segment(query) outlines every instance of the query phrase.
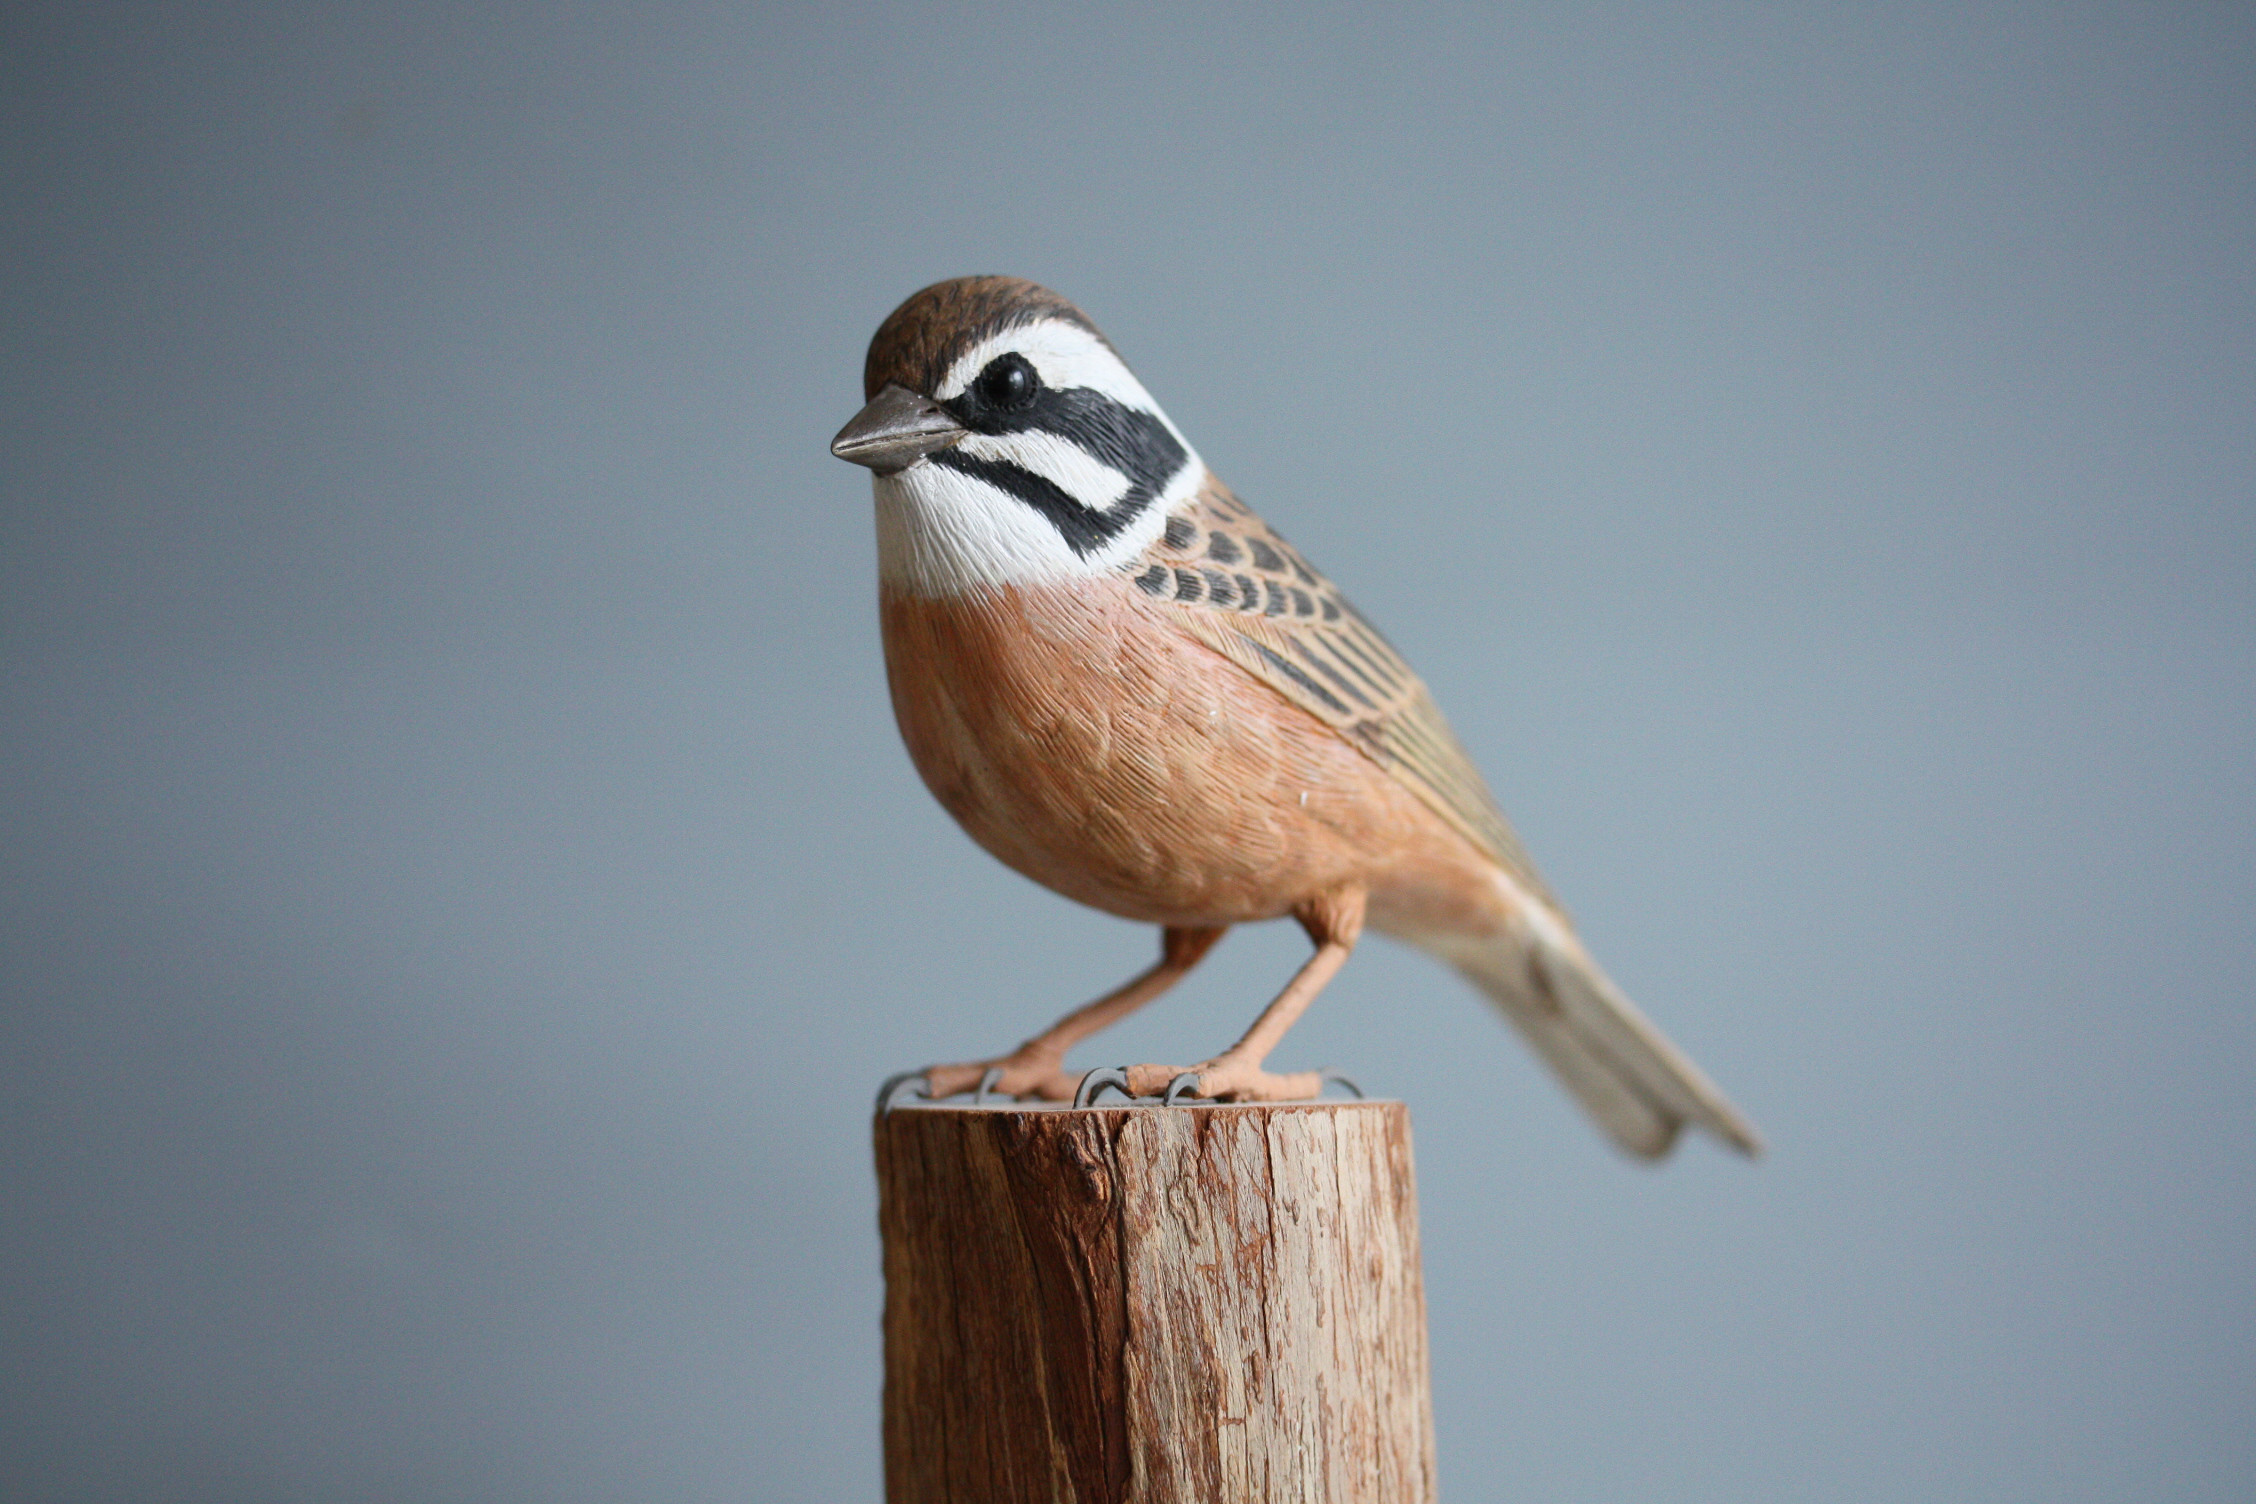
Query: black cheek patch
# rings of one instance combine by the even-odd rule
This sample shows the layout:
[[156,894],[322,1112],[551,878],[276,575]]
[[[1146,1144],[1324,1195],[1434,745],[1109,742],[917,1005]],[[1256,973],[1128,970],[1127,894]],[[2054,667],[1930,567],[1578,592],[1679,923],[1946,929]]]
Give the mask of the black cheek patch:
[[1126,492],[1101,509],[1082,500],[1051,480],[1011,461],[972,457],[953,447],[931,455],[931,462],[985,482],[1042,514],[1076,553],[1085,556],[1103,548],[1143,515],[1189,462],[1189,454],[1156,415],[1128,407],[1095,390],[1041,388],[1027,408],[1006,413],[987,408],[972,392],[940,404],[970,431],[990,436],[1040,431],[1066,441],[1130,480]]

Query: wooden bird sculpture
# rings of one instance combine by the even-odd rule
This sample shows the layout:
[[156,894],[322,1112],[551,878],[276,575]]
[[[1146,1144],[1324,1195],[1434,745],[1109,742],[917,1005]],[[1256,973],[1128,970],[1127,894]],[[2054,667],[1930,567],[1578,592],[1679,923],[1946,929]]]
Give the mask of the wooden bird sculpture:
[[1319,1076],[1268,1072],[1269,1053],[1347,959],[1365,924],[1434,954],[1467,976],[1500,1010],[1615,1143],[1641,1158],[1664,1155],[1688,1122],[1751,1155],[1760,1145],[1752,1126],[1597,968],[1416,673],[1337,588],[1217,480],[1086,315],[1062,297],[1023,280],[977,276],[918,291],[883,321],[866,355],[864,408],[834,440],[833,453],[874,472],[883,639],[892,703],[910,755],[931,792],[978,843],[1013,869],[1074,900],[1163,930],[1155,965],[1005,1055],[922,1071],[930,1096],[973,1091],[1069,1100],[1084,1080],[1063,1065],[1070,1046],[1168,990],[1235,924],[1293,916],[1316,949],[1236,1043],[1202,1062],[1128,1067],[1127,1092],[1257,1102],[1317,1095]]

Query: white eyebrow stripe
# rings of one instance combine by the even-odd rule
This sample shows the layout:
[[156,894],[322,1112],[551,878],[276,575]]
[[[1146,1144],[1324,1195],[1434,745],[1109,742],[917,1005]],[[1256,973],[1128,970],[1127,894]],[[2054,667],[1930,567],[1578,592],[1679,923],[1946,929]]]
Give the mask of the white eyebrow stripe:
[[1000,435],[969,434],[954,447],[973,457],[1014,464],[1055,483],[1080,504],[1094,512],[1105,512],[1125,495],[1132,481],[1126,474],[1102,463],[1072,441],[1040,429]]
[[976,344],[952,365],[933,396],[942,402],[960,395],[992,359],[1006,352],[1019,352],[1033,364],[1044,385],[1056,389],[1088,388],[1130,407],[1157,414],[1157,403],[1098,336],[1080,326],[1056,320],[1044,320],[1003,331]]

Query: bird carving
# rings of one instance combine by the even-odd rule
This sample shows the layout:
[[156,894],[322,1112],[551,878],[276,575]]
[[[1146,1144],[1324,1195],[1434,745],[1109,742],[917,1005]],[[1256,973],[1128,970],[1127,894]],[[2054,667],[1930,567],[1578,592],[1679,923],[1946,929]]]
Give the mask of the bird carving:
[[1157,963],[1004,1055],[920,1072],[931,1097],[976,1090],[1059,1101],[1073,1098],[1084,1079],[1064,1066],[1070,1047],[1168,990],[1234,925],[1291,916],[1315,949],[1237,1042],[1200,1062],[1127,1067],[1129,1093],[1264,1102],[1316,1096],[1319,1075],[1268,1071],[1270,1052],[1347,959],[1366,926],[1429,952],[1461,972],[1500,1010],[1615,1144],[1640,1158],[1665,1155],[1687,1123],[1750,1155],[1760,1149],[1752,1125],[1596,966],[1416,673],[1336,586],[1217,479],[1087,316],[1059,295],[1020,279],[977,276],[938,283],[912,295],[883,322],[867,351],[864,406],[831,448],[874,474],[882,634],[891,699],[910,756],[930,791],[980,845],[1015,870],[1074,900],[1163,930]]

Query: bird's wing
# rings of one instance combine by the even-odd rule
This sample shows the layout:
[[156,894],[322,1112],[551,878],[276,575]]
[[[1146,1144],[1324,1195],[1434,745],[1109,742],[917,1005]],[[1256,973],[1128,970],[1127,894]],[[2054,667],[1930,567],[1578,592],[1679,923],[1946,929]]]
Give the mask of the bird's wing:
[[[1557,913],[1558,906],[1423,684],[1398,654],[1320,573],[1217,482],[1210,481],[1194,501],[1169,517],[1164,536],[1128,567],[1144,594],[1170,603],[1182,628],[1341,733]],[[1626,1151],[1648,1159],[1665,1153],[1687,1121],[1752,1155],[1761,1149],[1752,1126],[1595,966],[1564,924],[1533,915],[1511,934],[1443,944],[1440,951],[1488,993],[1608,1134]]]
[[1186,631],[1336,730],[1546,902],[1556,902],[1421,680],[1386,639],[1351,606],[1339,590],[1220,483],[1211,479],[1194,500],[1170,516],[1163,536],[1129,567],[1137,586],[1149,596],[1178,605],[1177,621]]

